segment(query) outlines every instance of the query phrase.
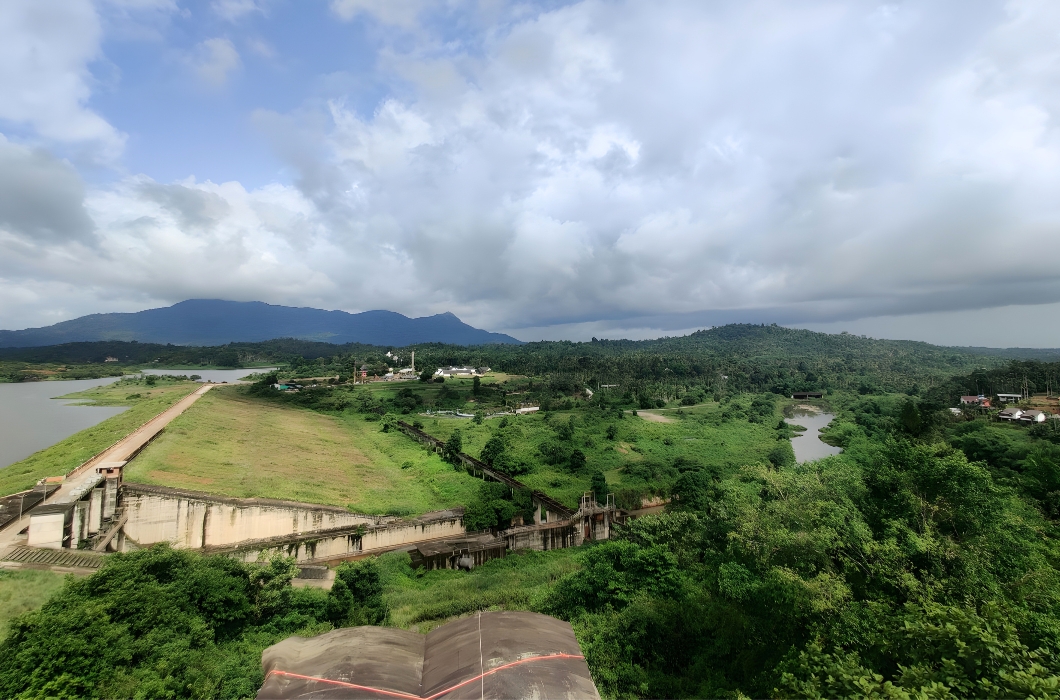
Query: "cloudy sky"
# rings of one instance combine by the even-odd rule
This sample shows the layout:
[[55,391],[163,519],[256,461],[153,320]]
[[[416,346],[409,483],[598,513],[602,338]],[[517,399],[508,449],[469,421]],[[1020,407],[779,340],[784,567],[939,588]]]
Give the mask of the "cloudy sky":
[[1060,347],[1060,4],[1055,0],[874,2],[815,0],[507,2],[497,0],[6,0],[0,4],[0,329],[40,326],[89,313],[140,310],[191,298],[222,298],[355,311],[384,308],[415,316],[452,311],[469,323],[524,338],[655,337],[740,320],[968,345]]

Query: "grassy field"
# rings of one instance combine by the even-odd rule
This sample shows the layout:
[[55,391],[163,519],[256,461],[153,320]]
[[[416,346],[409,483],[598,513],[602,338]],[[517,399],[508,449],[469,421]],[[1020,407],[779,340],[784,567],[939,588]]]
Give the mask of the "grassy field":
[[[681,459],[720,472],[730,471],[741,465],[764,461],[776,444],[776,434],[771,423],[749,423],[746,419],[728,417],[729,407],[709,404],[697,407],[661,412],[670,422],[658,422],[627,413],[623,418],[586,411],[562,411],[547,417],[539,413],[508,418],[509,426],[505,430],[513,457],[531,467],[529,473],[518,475],[518,480],[571,506],[576,506],[580,495],[588,489],[592,472],[599,470],[603,472],[611,488],[646,486],[665,481],[665,474]],[[467,419],[421,416],[425,431],[446,440],[453,430],[460,429],[465,452],[477,458],[489,437],[500,428],[500,419],[489,419],[478,425]],[[573,438],[564,443],[567,448],[581,450],[586,456],[586,469],[572,474],[564,464],[548,464],[540,446],[550,442],[561,442],[557,428],[574,417]],[[614,426],[615,439],[607,438],[609,426]]]
[[67,438],[18,462],[0,470],[0,495],[6,495],[30,488],[42,477],[62,475],[109,446],[200,386],[192,382],[171,382],[159,380],[153,387],[135,380],[120,380],[112,384],[91,389],[64,397],[80,399],[93,405],[129,406],[128,410]]
[[127,467],[126,481],[176,487],[240,497],[264,497],[345,506],[358,513],[411,515],[465,504],[480,482],[457,470],[399,433],[381,433],[379,422],[369,422],[354,414],[330,415],[250,398],[234,386],[211,390],[176,420]]
[[11,620],[24,613],[37,608],[62,586],[65,576],[51,571],[33,570],[18,570],[12,571],[0,570],[0,641],[5,637]]
[[526,551],[509,553],[507,557],[490,561],[476,568],[470,573],[451,570],[424,571],[411,569],[409,554],[401,552],[385,554],[378,558],[384,587],[384,596],[391,610],[391,625],[425,633],[449,620],[480,610],[528,610],[540,601],[557,579],[579,568],[576,556],[579,550],[572,548],[545,552]]

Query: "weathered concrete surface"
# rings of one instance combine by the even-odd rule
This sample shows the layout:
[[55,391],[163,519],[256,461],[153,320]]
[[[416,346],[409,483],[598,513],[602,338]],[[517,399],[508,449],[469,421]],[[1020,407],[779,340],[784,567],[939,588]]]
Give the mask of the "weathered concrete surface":
[[548,616],[525,612],[486,612],[448,623],[423,636],[411,632],[378,627],[343,628],[309,639],[291,637],[263,651],[262,666],[267,675],[257,698],[333,697],[338,698],[378,698],[385,695],[412,697],[443,697],[450,699],[596,699],[600,698],[570,624]]
[[132,540],[134,545],[145,546],[160,542],[168,542],[178,548],[225,547],[249,541],[257,541],[359,526],[374,526],[395,518],[354,514],[342,508],[270,499],[239,499],[186,490],[126,483],[121,486],[121,501],[124,513],[128,519],[123,528],[125,538]]
[[461,536],[465,533],[462,510],[432,512],[416,518],[401,519],[393,518],[373,526],[360,525],[262,540],[252,540],[225,547],[207,547],[203,553],[223,553],[246,562],[262,561],[278,554],[293,557],[301,564],[326,564],[404,548],[418,543]]

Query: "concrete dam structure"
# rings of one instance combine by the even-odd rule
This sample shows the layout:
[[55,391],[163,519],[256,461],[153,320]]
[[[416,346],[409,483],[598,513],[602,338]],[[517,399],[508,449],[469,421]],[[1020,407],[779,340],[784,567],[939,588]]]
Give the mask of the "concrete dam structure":
[[[610,497],[601,505],[590,492],[583,495],[577,511],[468,455],[455,454],[455,465],[476,477],[498,481],[511,489],[528,491],[535,507],[531,523],[516,522],[501,531],[468,533],[463,525],[463,508],[432,512],[410,518],[353,513],[341,507],[262,498],[237,498],[183,489],[123,483],[124,467],[164,429],[165,425],[210,388],[207,384],[67,475],[43,480],[35,491],[18,494],[18,517],[10,516],[16,501],[6,502],[0,556],[7,561],[15,547],[44,553],[48,550],[91,550],[98,553],[131,551],[160,543],[257,562],[279,555],[294,557],[300,565],[328,564],[399,549],[411,552],[414,565],[429,568],[469,568],[517,549],[547,550],[581,545],[584,541],[610,539],[612,524],[623,516]],[[399,420],[398,429],[434,452],[444,447],[439,440]],[[19,533],[24,512],[29,516],[29,527]]]
[[240,499],[165,487],[122,484],[121,499],[125,521],[114,550],[123,552],[166,541],[176,548],[199,549],[207,553],[222,553],[250,562],[268,558],[277,554],[295,557],[299,563],[325,563],[377,552],[387,551],[426,540],[457,536],[464,533],[462,510],[440,511],[413,518],[356,514],[338,507],[269,499]]

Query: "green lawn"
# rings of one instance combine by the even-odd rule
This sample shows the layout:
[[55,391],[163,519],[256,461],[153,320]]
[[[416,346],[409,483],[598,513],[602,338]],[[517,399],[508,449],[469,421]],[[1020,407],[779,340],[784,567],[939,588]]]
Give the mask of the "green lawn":
[[62,586],[65,577],[61,574],[42,570],[0,570],[0,641],[6,636],[9,624],[15,618],[24,613],[37,608]]
[[120,380],[113,384],[94,388],[64,397],[82,399],[94,405],[129,406],[128,410],[69,437],[14,464],[0,470],[0,495],[6,495],[30,488],[42,477],[63,475],[120,439],[200,386],[196,383],[159,381],[154,387],[134,380]]
[[262,497],[345,506],[360,513],[412,515],[466,504],[479,485],[479,481],[456,469],[398,432],[382,433],[380,422],[370,422],[355,414],[330,415],[251,397],[235,386],[211,390],[176,420],[126,468],[125,481],[190,489],[238,497]]

